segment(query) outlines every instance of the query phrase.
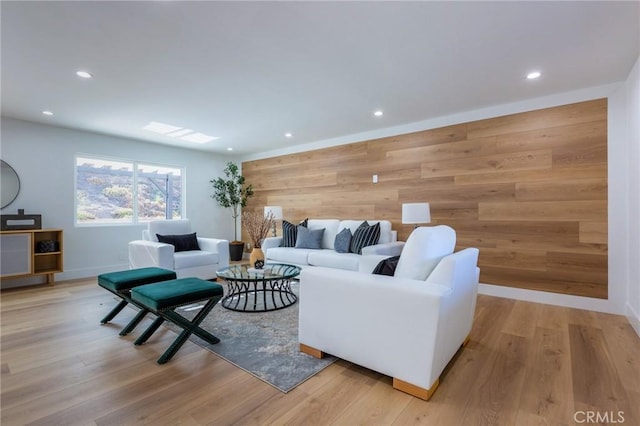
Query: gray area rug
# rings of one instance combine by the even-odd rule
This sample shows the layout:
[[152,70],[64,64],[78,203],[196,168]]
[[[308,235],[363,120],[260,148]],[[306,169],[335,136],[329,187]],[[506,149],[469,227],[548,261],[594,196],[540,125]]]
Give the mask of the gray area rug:
[[[189,339],[285,393],[287,393],[337,360],[334,356],[327,356],[321,360],[300,352],[298,338],[298,303],[286,308],[271,312],[257,313],[234,312],[224,308],[219,303],[201,324],[202,328],[208,331],[220,339],[220,343],[212,345],[193,335]],[[190,320],[197,313],[198,309],[191,310],[188,306],[176,311]],[[297,296],[299,286],[297,282],[292,284],[292,289]],[[177,330],[175,325],[164,322],[170,329]]]

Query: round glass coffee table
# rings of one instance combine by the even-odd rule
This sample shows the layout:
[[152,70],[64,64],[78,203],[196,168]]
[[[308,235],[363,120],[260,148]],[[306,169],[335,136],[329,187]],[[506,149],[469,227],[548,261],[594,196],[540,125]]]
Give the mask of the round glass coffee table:
[[248,312],[266,312],[286,308],[296,303],[297,297],[291,289],[291,280],[300,274],[301,268],[297,266],[285,264],[268,264],[261,270],[242,265],[232,265],[217,271],[217,276],[225,281],[228,292],[221,302],[222,306],[233,311]]

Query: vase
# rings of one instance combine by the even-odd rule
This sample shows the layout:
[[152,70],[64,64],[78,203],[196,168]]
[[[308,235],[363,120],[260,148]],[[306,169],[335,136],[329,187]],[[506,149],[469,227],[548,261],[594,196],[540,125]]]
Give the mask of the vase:
[[251,267],[255,267],[255,263],[258,259],[264,261],[264,254],[261,248],[253,248],[253,249],[250,255],[250,263]]

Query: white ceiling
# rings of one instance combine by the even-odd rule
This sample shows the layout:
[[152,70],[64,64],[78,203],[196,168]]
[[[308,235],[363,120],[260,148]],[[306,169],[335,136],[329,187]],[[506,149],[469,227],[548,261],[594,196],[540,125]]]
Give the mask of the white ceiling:
[[[231,146],[234,154],[255,153],[413,122],[489,106],[625,80],[639,54],[640,2],[197,2],[175,1],[133,2],[1,2],[2,69],[2,114],[10,117],[166,144],[176,144],[176,140],[140,129],[150,121],[164,122],[220,137],[205,145],[178,143],[190,148],[226,153]],[[74,73],[81,68],[94,74],[93,80],[80,80]],[[532,82],[523,77],[532,69],[542,70],[542,77]],[[385,110],[383,118],[372,117],[375,109]],[[55,112],[51,117],[40,114],[45,108]],[[294,138],[283,137],[289,131]]]

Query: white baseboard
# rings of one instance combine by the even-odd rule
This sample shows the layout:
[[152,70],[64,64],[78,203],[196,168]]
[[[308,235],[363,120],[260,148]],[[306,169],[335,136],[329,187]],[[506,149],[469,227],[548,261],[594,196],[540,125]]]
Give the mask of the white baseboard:
[[508,287],[481,283],[478,290],[480,294],[533,302],[595,311],[623,315],[625,315],[624,308],[617,307],[609,300],[567,295],[547,292]]
[[119,264],[107,266],[87,268],[81,269],[67,270],[61,273],[56,274],[55,278],[60,281],[65,280],[69,280],[80,279],[84,278],[95,277],[101,274],[111,272],[125,270],[129,269],[128,262],[123,264]]
[[640,315],[635,311],[634,310],[628,302],[625,307],[625,314],[627,318],[631,325],[638,335],[640,338]]
[[[101,274],[116,271],[129,269],[128,263],[120,264],[96,268],[91,268],[68,270],[61,273],[56,273],[54,277],[56,281],[62,281],[95,277]],[[46,275],[36,275],[34,276],[3,279],[1,283],[1,288],[5,289],[45,284],[47,282]]]

